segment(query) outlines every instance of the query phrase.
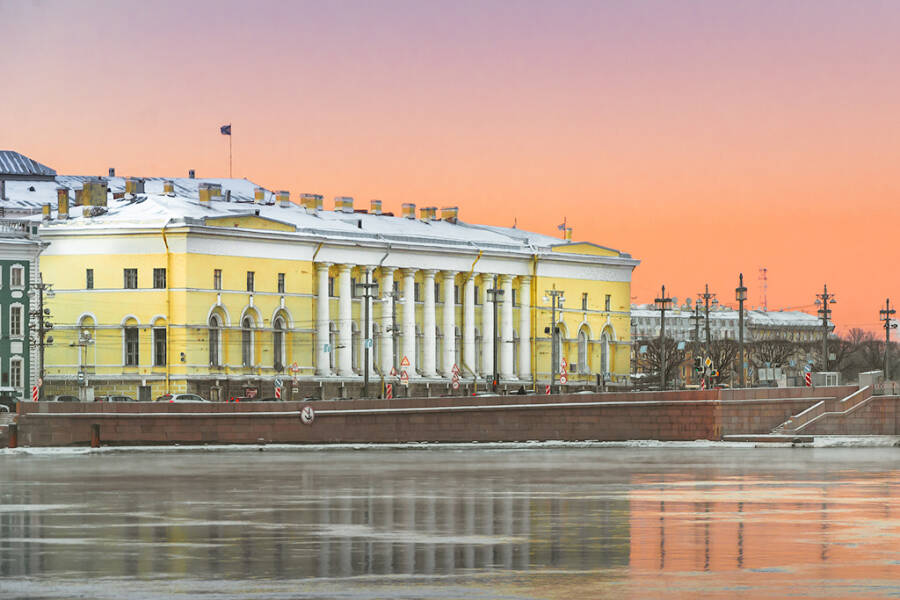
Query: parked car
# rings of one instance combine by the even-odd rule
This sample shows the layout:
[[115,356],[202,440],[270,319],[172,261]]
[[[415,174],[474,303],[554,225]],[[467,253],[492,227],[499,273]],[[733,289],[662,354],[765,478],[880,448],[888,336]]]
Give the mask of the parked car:
[[157,402],[167,402],[180,403],[199,402],[208,403],[209,401],[195,394],[164,394],[156,399]]
[[0,413],[7,413],[11,412],[10,408],[5,404],[1,403],[0,404]]
[[136,402],[133,398],[123,395],[108,395],[104,396],[100,396],[96,398],[96,401],[101,402]]
[[51,397],[49,401],[62,402],[80,402],[80,400],[77,396],[69,395],[56,395],[58,396]]

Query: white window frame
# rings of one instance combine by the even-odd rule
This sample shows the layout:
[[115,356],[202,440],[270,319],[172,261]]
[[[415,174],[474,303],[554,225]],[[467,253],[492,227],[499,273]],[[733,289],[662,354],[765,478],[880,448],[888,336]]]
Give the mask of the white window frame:
[[[10,370],[10,387],[21,388],[24,386],[24,359],[20,356],[15,356],[10,358],[9,364]],[[13,365],[18,363],[18,374],[19,378],[18,382],[14,381],[13,376]]]
[[[25,337],[25,316],[24,305],[20,303],[14,303],[9,305],[9,337],[17,339]],[[19,317],[19,332],[13,332],[13,313],[16,308],[21,310]]]
[[[25,270],[24,265],[19,264],[15,264],[10,266],[9,272],[10,284],[10,289],[23,289],[26,287]],[[19,284],[14,283],[14,274],[18,272],[21,274],[21,279]]]

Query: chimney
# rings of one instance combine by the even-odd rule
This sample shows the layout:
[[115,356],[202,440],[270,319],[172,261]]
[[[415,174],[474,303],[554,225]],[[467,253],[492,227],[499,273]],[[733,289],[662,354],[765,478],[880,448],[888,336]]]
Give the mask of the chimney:
[[370,212],[371,214],[382,215],[382,201],[377,199],[371,200]]
[[98,178],[92,178],[87,180],[83,183],[82,194],[82,204],[94,206],[107,206],[107,195],[108,189],[107,182]]
[[219,201],[223,200],[222,186],[218,183],[207,183],[210,191],[210,200],[215,200]]
[[136,178],[130,177],[126,179],[125,186],[125,194],[140,194],[144,193],[144,180]]
[[353,197],[338,196],[334,198],[334,210],[339,212],[352,213],[353,211]]
[[69,192],[67,188],[61,187],[57,187],[57,196],[58,210],[57,219],[67,219],[69,215]]
[[6,200],[5,189],[6,191],[5,185],[6,183],[4,179],[0,179],[0,200]]
[[48,222],[51,218],[51,207],[49,203],[42,204],[42,219]]
[[425,221],[432,220],[437,220],[437,207],[422,207],[420,210],[420,219]]
[[265,201],[265,191],[263,188],[257,187],[254,192],[254,203],[260,204]]
[[205,183],[200,183],[198,187],[198,195],[200,204],[204,206],[209,206],[211,195],[211,184]]
[[402,217],[410,219],[416,219],[415,209],[416,211],[416,205],[412,203],[403,203],[402,206],[401,213]]
[[115,169],[114,167],[110,167],[108,170],[108,177],[111,178],[115,177]]
[[290,197],[289,191],[282,190],[278,192],[277,196],[277,200],[278,204],[281,208],[288,208],[291,206]]
[[190,169],[188,173],[188,178],[191,179],[195,179],[195,171],[194,169]]
[[304,193],[301,196],[301,205],[311,211],[321,210],[323,206],[323,195]]
[[441,219],[452,223],[456,223],[458,218],[458,207],[442,207],[441,210]]
[[170,180],[166,180],[163,184],[163,194],[170,196],[175,196],[174,186],[174,182]]

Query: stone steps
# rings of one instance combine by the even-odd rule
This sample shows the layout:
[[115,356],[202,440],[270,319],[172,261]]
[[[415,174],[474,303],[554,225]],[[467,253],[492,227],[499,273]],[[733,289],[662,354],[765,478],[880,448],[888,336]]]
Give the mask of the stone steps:
[[872,397],[872,386],[866,386],[842,399],[833,398],[819,402],[800,413],[791,417],[785,422],[773,429],[772,433],[776,435],[796,435],[811,424],[823,418],[846,414],[868,402]]

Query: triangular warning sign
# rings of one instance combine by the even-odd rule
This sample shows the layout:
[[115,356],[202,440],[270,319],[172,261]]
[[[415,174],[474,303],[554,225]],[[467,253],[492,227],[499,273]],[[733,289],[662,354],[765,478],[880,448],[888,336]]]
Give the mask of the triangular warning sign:
[[390,371],[390,376],[397,376],[398,374],[396,368],[392,367]]
[[458,375],[460,374],[460,370],[457,364],[454,364],[451,370],[452,373]]
[[400,365],[402,366],[400,367],[405,367],[410,366],[410,362],[407,356],[404,356],[401,361]]

